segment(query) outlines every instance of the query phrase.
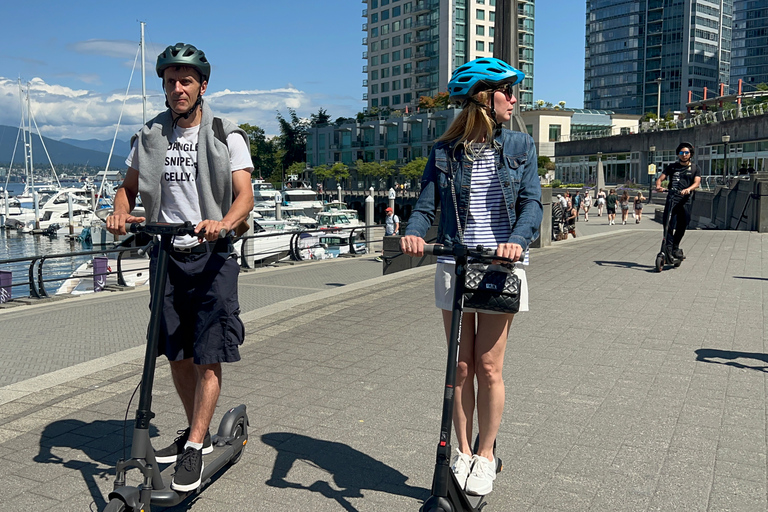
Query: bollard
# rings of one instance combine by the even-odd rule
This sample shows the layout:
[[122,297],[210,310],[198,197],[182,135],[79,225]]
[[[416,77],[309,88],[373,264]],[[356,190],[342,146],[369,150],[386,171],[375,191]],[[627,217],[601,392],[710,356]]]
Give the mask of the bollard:
[[71,193],[67,193],[68,208],[69,228],[69,234],[72,235],[74,234],[74,226],[73,203],[73,199]]
[[373,241],[373,228],[371,227],[374,223],[374,200],[372,194],[365,198],[365,223],[366,225],[365,234],[367,246],[367,252],[373,252],[373,247],[372,245]]
[[3,208],[4,213],[0,221],[0,227],[4,228],[9,215],[9,207],[8,202],[9,200],[8,191],[0,187],[0,191],[2,191],[4,202],[4,210]]
[[338,202],[341,203],[342,201],[342,189],[341,185],[339,185],[337,186],[338,194]]
[[282,198],[280,192],[276,192],[275,197],[275,210],[276,220],[282,220]]
[[39,229],[40,225],[39,221],[40,221],[39,199],[37,191],[33,190],[34,215],[35,221],[34,223],[35,229]]
[[388,194],[388,207],[392,208],[393,212],[395,211],[396,192],[394,188],[390,188]]
[[92,269],[93,267],[93,276],[94,292],[99,292],[103,290],[106,284],[108,269],[108,257],[93,257]]
[[249,227],[247,231],[243,236],[243,242],[241,246],[241,267],[246,268],[251,268],[251,266],[246,259],[250,257],[252,262],[254,258],[254,238],[247,238],[254,235],[254,218],[252,210],[248,216],[247,220]]
[[12,272],[8,271],[0,270],[0,304],[5,303],[11,300],[12,296]]

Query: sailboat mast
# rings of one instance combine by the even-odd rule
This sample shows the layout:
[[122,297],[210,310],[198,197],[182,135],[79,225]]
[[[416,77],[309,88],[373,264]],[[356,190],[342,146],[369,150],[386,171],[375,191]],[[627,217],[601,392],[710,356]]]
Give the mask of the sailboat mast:
[[30,89],[30,82],[27,82],[27,87],[26,91],[27,103],[28,127],[29,133],[29,154],[30,176],[32,190],[34,191],[34,172],[33,159],[32,136],[32,132],[31,128],[32,122],[31,108]]
[[142,108],[143,106],[142,115],[143,113],[142,122],[144,124],[146,124],[146,102],[147,104],[146,95],[145,66],[145,51],[144,34],[145,22],[141,22],[141,37],[140,41],[141,55],[141,64],[142,86]]
[[[24,111],[23,90],[21,84],[20,77],[18,80],[19,95],[21,115],[21,129],[23,137],[24,159],[24,175],[27,179],[29,175],[28,161],[27,138],[27,134],[26,129],[24,125]],[[25,179],[25,189],[28,185],[28,183]]]

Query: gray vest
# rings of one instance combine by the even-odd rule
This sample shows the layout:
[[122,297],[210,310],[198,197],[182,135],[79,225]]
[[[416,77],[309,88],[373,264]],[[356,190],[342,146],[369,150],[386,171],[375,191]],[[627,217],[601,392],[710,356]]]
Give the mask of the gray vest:
[[[204,108],[204,102],[200,107],[203,113],[198,138],[198,172],[197,183],[199,194],[199,202],[202,219],[221,220],[230,208],[233,200],[232,181],[229,150],[226,144],[215,137],[212,123],[214,118],[209,108]],[[166,110],[148,122],[131,140],[131,146],[138,137],[137,153],[139,164],[139,191],[148,222],[157,222],[161,205],[161,178],[164,168],[166,153],[172,133],[172,116],[170,110]],[[230,121],[222,118],[225,137],[231,133],[236,132],[242,135],[249,146],[249,140],[247,134]]]

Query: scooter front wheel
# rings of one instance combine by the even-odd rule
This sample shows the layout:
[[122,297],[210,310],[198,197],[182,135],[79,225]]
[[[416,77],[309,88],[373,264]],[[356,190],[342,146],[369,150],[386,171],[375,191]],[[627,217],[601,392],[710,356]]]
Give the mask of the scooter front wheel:
[[121,500],[117,498],[113,498],[107,505],[103,512],[132,512],[132,509],[128,509],[125,503]]
[[656,272],[662,272],[665,261],[665,254],[661,253],[657,255],[655,262],[655,266]]

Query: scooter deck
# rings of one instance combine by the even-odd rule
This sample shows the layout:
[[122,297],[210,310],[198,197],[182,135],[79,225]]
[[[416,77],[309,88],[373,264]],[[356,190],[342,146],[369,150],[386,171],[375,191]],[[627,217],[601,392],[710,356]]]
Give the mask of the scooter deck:
[[203,455],[203,462],[204,466],[201,478],[201,485],[196,489],[189,491],[176,491],[171,488],[172,477],[175,470],[176,463],[167,463],[167,467],[162,470],[161,474],[165,488],[161,490],[154,490],[152,493],[152,506],[156,505],[168,507],[173,506],[185,500],[189,495],[200,491],[207,486],[215,475],[228,465],[235,455],[234,449],[232,445],[218,446],[214,445],[213,452]]

